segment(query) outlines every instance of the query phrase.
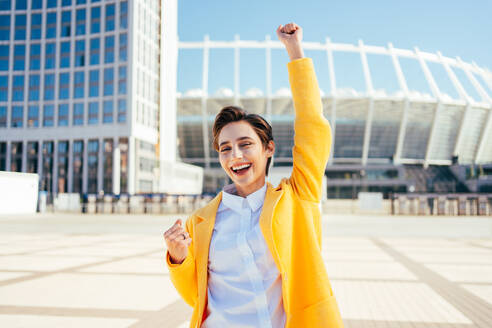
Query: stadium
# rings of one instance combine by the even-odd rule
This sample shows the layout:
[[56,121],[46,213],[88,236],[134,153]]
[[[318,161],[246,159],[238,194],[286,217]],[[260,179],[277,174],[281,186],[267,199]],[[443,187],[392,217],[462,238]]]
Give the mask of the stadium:
[[[478,65],[437,53],[424,52],[417,49],[401,49],[393,47],[391,43],[387,47],[366,45],[361,41],[356,45],[330,42],[328,38],[325,43],[306,42],[303,47],[312,55],[316,67],[323,66],[323,72],[328,71],[330,90],[321,90],[324,115],[331,122],[333,133],[332,155],[326,169],[328,198],[354,198],[359,191],[381,191],[387,199],[390,194],[411,192],[430,193],[492,192],[492,97],[492,72]],[[185,51],[196,50],[202,52],[202,87],[178,93],[177,108],[179,157],[184,161],[205,168],[204,191],[213,193],[219,190],[228,179],[221,171],[216,151],[212,148],[211,129],[214,117],[223,106],[233,104],[241,106],[250,112],[265,116],[272,124],[276,146],[273,171],[287,172],[292,165],[291,149],[293,145],[293,118],[294,112],[289,90],[284,88],[272,93],[272,53],[282,45],[267,38],[263,41],[244,41],[237,38],[233,41],[210,41],[207,35],[202,42],[179,42],[180,58]],[[264,52],[266,93],[255,87],[240,94],[240,54],[253,49]],[[233,58],[233,88],[221,88],[209,96],[209,53],[217,49],[228,49]],[[361,91],[337,87],[338,77],[335,72],[343,71],[334,59],[355,55],[362,69],[361,79],[366,87]],[[392,72],[396,77],[397,89],[393,92],[374,88],[373,77],[381,67],[369,64],[371,59],[376,57],[390,63]],[[428,86],[429,93],[412,90],[402,67],[402,61],[414,70],[422,70],[422,82]],[[443,91],[438,78],[447,80],[455,94]]]

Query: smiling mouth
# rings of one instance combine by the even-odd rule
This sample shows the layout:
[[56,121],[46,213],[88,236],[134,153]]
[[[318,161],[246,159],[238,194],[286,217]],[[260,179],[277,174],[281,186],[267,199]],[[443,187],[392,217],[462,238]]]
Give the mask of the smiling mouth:
[[246,164],[244,164],[231,167],[231,171],[236,175],[242,175],[246,173],[250,168],[252,164],[250,163]]

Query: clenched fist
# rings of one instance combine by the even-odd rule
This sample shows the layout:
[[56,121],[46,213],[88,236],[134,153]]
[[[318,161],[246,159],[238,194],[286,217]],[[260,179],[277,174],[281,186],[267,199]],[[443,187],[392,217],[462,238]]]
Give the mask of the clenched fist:
[[298,25],[294,23],[290,23],[288,24],[279,26],[276,31],[278,38],[285,46],[291,61],[298,59],[305,57],[301,46],[301,42],[303,37],[303,33],[302,28]]
[[164,237],[171,260],[172,264],[180,264],[186,259],[188,251],[188,246],[191,244],[192,240],[187,231],[182,227],[182,223],[181,219],[178,219],[171,228],[170,228],[164,233]]

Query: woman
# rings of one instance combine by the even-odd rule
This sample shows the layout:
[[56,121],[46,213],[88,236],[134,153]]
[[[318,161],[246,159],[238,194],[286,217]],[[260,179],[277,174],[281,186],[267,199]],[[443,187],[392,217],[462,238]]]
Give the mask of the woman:
[[213,129],[214,144],[222,167],[233,183],[227,186],[209,204],[193,213],[183,228],[180,219],[164,233],[167,249],[167,262],[172,282],[185,301],[194,308],[190,327],[220,328],[225,327],[285,327],[289,328],[320,327],[339,328],[343,325],[321,255],[321,218],[319,207],[324,170],[329,156],[331,141],[330,125],[323,116],[319,89],[311,59],[304,57],[301,45],[302,28],[293,23],[277,28],[278,38],[285,46],[291,61],[288,65],[289,75],[295,110],[293,160],[293,170],[290,178],[282,180],[276,188],[264,182],[275,147],[270,126],[261,116],[248,114],[238,107],[226,107],[217,115]]

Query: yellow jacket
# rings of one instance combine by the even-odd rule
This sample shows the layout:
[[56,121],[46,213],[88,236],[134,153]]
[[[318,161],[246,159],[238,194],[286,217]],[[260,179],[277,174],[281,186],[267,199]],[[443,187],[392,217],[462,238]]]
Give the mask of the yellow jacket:
[[[295,131],[293,153],[293,170],[290,178],[282,180],[278,187],[268,186],[259,222],[264,238],[282,277],[282,286],[283,302],[286,315],[286,328],[342,328],[343,324],[324,264],[321,253],[321,218],[319,203],[321,198],[322,180],[331,145],[331,130],[328,121],[323,117],[321,99],[312,61],[309,57],[293,61],[288,64],[289,77],[296,115],[294,125]],[[187,258],[179,265],[171,264],[167,254],[167,262],[172,282],[185,301],[194,308],[190,328],[200,327],[207,304],[207,280],[209,247],[218,207],[222,196],[222,191],[209,204],[193,213],[186,223],[186,228],[192,239]]]

